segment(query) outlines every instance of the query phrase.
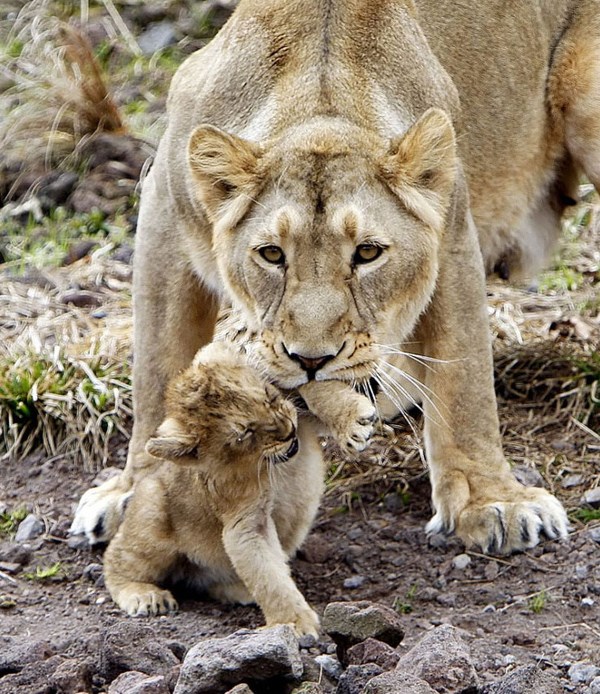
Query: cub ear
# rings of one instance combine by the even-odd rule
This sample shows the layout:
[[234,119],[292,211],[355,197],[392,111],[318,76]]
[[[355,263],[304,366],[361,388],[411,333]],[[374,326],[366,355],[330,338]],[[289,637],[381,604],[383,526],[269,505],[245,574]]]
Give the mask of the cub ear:
[[173,418],[168,418],[161,424],[156,433],[156,436],[149,439],[146,444],[145,448],[146,452],[155,457],[160,458],[174,462],[178,462],[181,457],[188,456],[196,451],[198,443],[196,437],[187,433],[179,422]]
[[209,219],[213,223],[223,217],[227,211],[231,214],[232,204],[237,217],[235,224],[245,213],[253,196],[260,190],[261,180],[258,166],[262,153],[259,145],[227,133],[211,125],[201,125],[192,132],[188,147],[188,160],[191,172],[198,186],[198,194]]
[[391,141],[388,152],[380,163],[380,175],[405,206],[409,210],[426,224],[439,231],[443,227],[445,215],[456,179],[457,167],[456,141],[452,124],[447,114],[440,109],[431,108],[403,135]]

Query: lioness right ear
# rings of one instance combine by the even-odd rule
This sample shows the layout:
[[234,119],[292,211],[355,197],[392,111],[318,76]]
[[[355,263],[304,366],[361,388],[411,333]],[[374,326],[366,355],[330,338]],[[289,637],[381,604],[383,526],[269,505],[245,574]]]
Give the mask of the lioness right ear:
[[454,186],[457,172],[457,163],[456,145],[453,126],[447,114],[440,109],[431,108],[403,135],[392,140],[388,152],[380,163],[380,172],[382,177],[402,202],[412,213],[434,229],[441,230]]
[[148,440],[145,447],[146,452],[155,457],[176,462],[181,458],[189,455],[196,451],[197,447],[197,441],[195,437],[187,433],[176,419],[172,418],[167,418],[160,426],[157,431],[157,435]]
[[262,152],[261,148],[256,144],[225,132],[211,125],[201,125],[192,133],[188,147],[188,159],[191,172],[198,185],[198,194],[210,221],[214,223],[226,214],[237,218],[233,225],[243,216],[253,197],[259,190],[262,183],[258,165]]

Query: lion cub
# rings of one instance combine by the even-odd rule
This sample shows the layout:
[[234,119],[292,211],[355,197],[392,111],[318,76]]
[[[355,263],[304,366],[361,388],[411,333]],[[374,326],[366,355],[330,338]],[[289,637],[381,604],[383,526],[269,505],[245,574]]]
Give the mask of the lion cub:
[[[263,611],[267,625],[290,622],[299,634],[317,634],[318,618],[292,580],[287,562],[307,535],[316,514],[323,486],[324,470],[322,451],[317,435],[315,419],[307,415],[298,419],[296,409],[275,387],[263,381],[234,349],[221,343],[213,343],[199,351],[192,366],[172,381],[166,395],[166,418],[146,446],[148,452],[165,461],[156,473],[139,481],[120,528],[107,549],[104,560],[106,585],[115,602],[130,615],[160,614],[178,608],[171,593],[157,586],[167,579],[185,579],[219,600],[245,603],[256,602]],[[344,384],[314,385],[307,388],[307,400],[318,409],[319,393],[347,391],[336,420],[337,430],[348,440],[369,426],[364,399]],[[328,413],[334,398],[321,398]]]

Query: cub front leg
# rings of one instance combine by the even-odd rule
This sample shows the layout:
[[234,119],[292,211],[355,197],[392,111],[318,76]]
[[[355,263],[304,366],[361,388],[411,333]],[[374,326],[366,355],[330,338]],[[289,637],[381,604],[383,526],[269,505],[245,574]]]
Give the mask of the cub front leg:
[[346,382],[332,381],[311,381],[299,387],[299,392],[311,412],[325,425],[340,447],[351,453],[363,451],[368,445],[374,430],[376,411],[374,404],[365,396],[357,392]]
[[261,509],[243,516],[234,518],[225,524],[222,537],[226,551],[238,575],[264,614],[267,627],[279,624],[291,624],[298,635],[310,634],[318,637],[319,620],[317,615],[308,604],[291,577],[286,555],[281,547],[275,525],[270,515]]
[[463,195],[454,210],[454,221],[447,235],[448,247],[443,255],[434,297],[419,327],[417,339],[421,339],[427,355],[439,361],[425,374],[425,387],[432,396],[424,400],[426,454],[431,472],[432,495],[435,514],[427,527],[429,532],[455,532],[467,545],[480,547],[483,551],[504,554],[533,547],[544,534],[550,539],[565,538],[568,529],[567,516],[561,504],[545,490],[524,487],[516,481],[502,452],[493,381],[493,369],[483,269],[474,226]]

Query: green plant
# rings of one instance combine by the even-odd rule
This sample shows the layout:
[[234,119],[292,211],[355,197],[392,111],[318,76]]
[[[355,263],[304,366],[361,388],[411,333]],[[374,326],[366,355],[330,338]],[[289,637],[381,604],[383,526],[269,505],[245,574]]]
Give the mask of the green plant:
[[595,509],[579,508],[570,512],[569,515],[572,520],[576,520],[586,524],[600,519],[600,509]]
[[10,512],[6,511],[0,514],[0,536],[5,535],[11,535],[15,532],[18,525],[27,515],[28,511],[24,508],[16,509]]
[[394,599],[392,606],[394,610],[400,614],[408,614],[413,611],[413,607],[412,603],[416,594],[417,587],[414,583],[409,589],[403,599],[398,596]]
[[49,566],[43,567],[37,566],[34,572],[24,572],[22,576],[28,580],[37,581],[43,581],[57,577],[62,573],[64,573],[64,569],[60,561]]
[[543,590],[538,593],[534,595],[529,599],[528,606],[531,612],[535,614],[541,613],[546,606],[549,597],[545,590]]

